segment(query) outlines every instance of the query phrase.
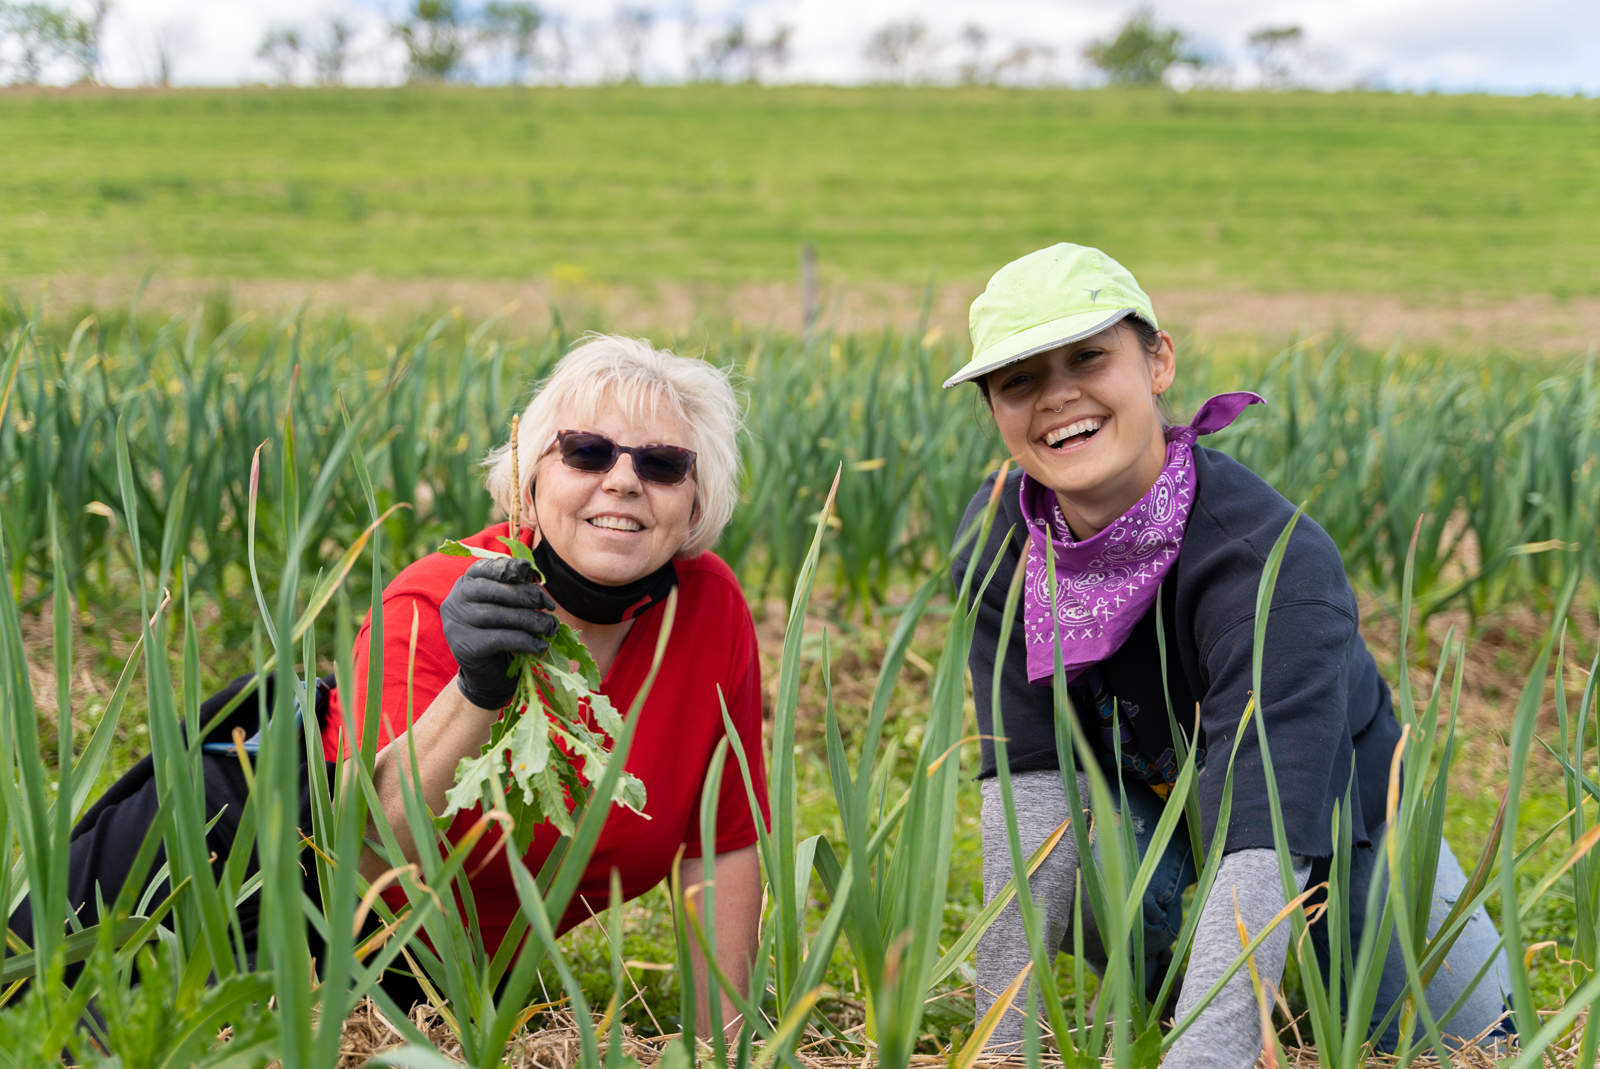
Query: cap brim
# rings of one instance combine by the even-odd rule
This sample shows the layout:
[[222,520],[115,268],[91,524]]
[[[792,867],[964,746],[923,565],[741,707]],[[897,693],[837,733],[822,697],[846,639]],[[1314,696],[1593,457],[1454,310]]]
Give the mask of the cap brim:
[[967,365],[943,383],[944,389],[979,378],[997,369],[1035,355],[1091,336],[1105,330],[1129,315],[1139,315],[1137,308],[1125,307],[1114,311],[1110,315],[1097,311],[1062,317],[1013,334],[982,351],[975,353]]

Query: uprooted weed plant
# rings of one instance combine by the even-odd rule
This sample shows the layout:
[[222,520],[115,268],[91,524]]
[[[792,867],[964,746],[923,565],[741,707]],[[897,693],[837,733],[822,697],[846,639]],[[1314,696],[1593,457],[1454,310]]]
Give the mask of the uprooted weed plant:
[[[243,327],[209,340],[175,322],[144,333],[133,318],[116,337],[89,323],[65,340],[32,321],[13,330],[3,371],[0,554],[10,590],[0,617],[0,835],[11,864],[0,872],[0,899],[33,904],[37,945],[4,948],[0,1048],[12,1064],[215,1066],[338,1066],[347,1019],[376,1010],[396,1038],[379,1060],[424,1067],[450,1057],[488,1069],[557,1011],[567,1064],[614,1069],[638,1059],[754,1067],[835,1057],[899,1067],[932,1050],[958,1069],[973,1065],[1006,1005],[1036,1006],[1020,1058],[1150,1067],[1192,1021],[1158,1021],[1199,917],[1192,909],[1156,997],[1136,977],[1141,929],[1128,909],[1151,874],[1127,840],[1111,835],[1082,876],[1108,952],[1103,976],[1086,977],[1082,953],[1049,968],[1031,900],[1021,902],[1034,960],[985,1018],[942,1033],[929,1017],[962,982],[974,944],[1037,857],[1021,857],[1007,798],[1014,881],[993,904],[951,928],[953,843],[971,739],[965,676],[971,588],[1009,577],[974,574],[952,593],[945,564],[959,511],[994,452],[969,401],[937,392],[950,353],[929,352],[914,338],[726,339],[713,358],[739,357],[752,397],[748,497],[727,552],[753,594],[788,593],[787,624],[772,699],[769,826],[759,841],[767,892],[760,951],[746,991],[712,971],[710,1036],[695,1036],[690,940],[714,960],[715,889],[673,887],[666,982],[677,1013],[653,1045],[625,1037],[622,1006],[636,970],[618,891],[603,912],[605,995],[554,936],[607,813],[632,736],[624,727],[606,774],[581,798],[572,830],[539,873],[510,858],[523,911],[501,954],[489,955],[467,909],[464,858],[506,811],[492,784],[472,834],[408,865],[372,791],[377,717],[337,776],[323,774],[314,718],[298,716],[322,655],[348,693],[357,599],[375,600],[397,562],[487,522],[487,498],[473,490],[472,464],[504,421],[502,376],[549,365],[564,339],[516,349],[441,321],[376,362],[353,331],[285,326],[251,349]],[[1355,573],[1394,597],[1401,622],[1396,710],[1404,728],[1389,802],[1388,881],[1354,889],[1336,865],[1328,885],[1331,961],[1317,960],[1272,799],[1305,1039],[1325,1069],[1361,1065],[1380,965],[1391,940],[1405,951],[1408,993],[1386,1011],[1401,1021],[1400,1065],[1445,1051],[1445,1039],[1420,993],[1477,905],[1495,899],[1511,971],[1519,1069],[1558,1046],[1593,1067],[1598,1033],[1580,1028],[1600,991],[1594,664],[1577,702],[1554,686],[1555,735],[1537,740],[1549,676],[1565,680],[1567,611],[1594,562],[1596,389],[1590,368],[1536,380],[1512,367],[1448,378],[1392,357],[1298,347],[1261,372],[1284,400],[1226,442],[1287,491],[1311,498]],[[1431,886],[1452,770],[1465,638],[1448,640],[1425,698],[1409,682],[1410,621],[1458,598],[1482,611],[1506,597],[1545,598],[1551,623],[1510,724],[1509,781],[1496,826],[1450,916],[1430,925]],[[264,685],[243,694],[265,724],[235,852],[214,870],[204,843],[199,605],[237,601],[232,633]],[[87,927],[62,907],[71,826],[120,750],[119,728],[143,706],[162,808],[124,889]],[[807,611],[819,580],[889,632],[864,716],[845,739],[831,690],[830,637],[807,634]],[[86,740],[74,728],[75,611],[111,601],[119,586],[138,598],[138,641]],[[1575,935],[1558,949],[1576,979],[1553,1004],[1534,1000],[1525,921],[1553,897],[1571,897]],[[1056,672],[1058,748],[1067,782],[1087,772],[1100,827],[1115,827],[1113,792],[1087,750]],[[1560,765],[1567,813],[1549,827],[1525,827],[1522,792],[1538,740]],[[55,732],[42,731],[22,619],[49,603]],[[820,676],[826,768],[811,778],[795,751],[805,673]],[[370,817],[408,905],[393,913],[359,875],[355,861]],[[419,971],[436,1005],[431,1018],[409,1018],[374,981],[393,964]],[[1179,818],[1198,803],[1193,745],[1150,853],[1184,830]],[[1259,658],[1286,531],[1262,576],[1255,638]],[[406,784],[406,824],[419,843],[437,835],[416,784]],[[748,740],[731,733],[706,782],[732,766],[748,781]],[[1376,917],[1352,947],[1342,902],[1366,894]],[[926,676],[925,698],[913,709],[895,702],[908,659]],[[1415,428],[1435,413],[1461,420],[1446,450]],[[258,901],[261,954],[246,954],[239,905]],[[718,1027],[723,992],[748,1024],[733,1042]],[[301,770],[309,767],[312,827],[296,828]],[[818,786],[833,798],[819,833],[806,794]],[[910,646],[931,625],[943,646],[923,659]],[[715,829],[717,794],[702,796],[702,835]],[[1419,389],[1434,399],[1421,419],[1400,400]],[[1222,860],[1214,843],[1199,877],[1203,895]],[[1239,722],[1267,748],[1253,704]],[[372,686],[382,677],[382,642],[373,642]],[[299,865],[314,866],[316,894],[306,896]],[[1232,970],[1250,969],[1251,932]],[[369,909],[383,924],[358,944]],[[916,732],[891,731],[891,719],[916,718]],[[306,925],[327,949],[314,961]],[[250,843],[262,865],[245,878]]]

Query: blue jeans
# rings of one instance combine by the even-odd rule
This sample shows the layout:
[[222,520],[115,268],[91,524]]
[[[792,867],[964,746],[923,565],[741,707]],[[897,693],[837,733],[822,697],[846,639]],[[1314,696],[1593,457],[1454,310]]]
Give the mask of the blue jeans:
[[[1177,940],[1184,920],[1184,892],[1197,881],[1198,872],[1185,823],[1180,822],[1158,861],[1142,897],[1144,976],[1147,992],[1153,998],[1171,963],[1171,949]],[[1166,802],[1144,783],[1126,783],[1127,809],[1123,812],[1115,778],[1111,780],[1114,802],[1131,828],[1142,865]],[[1089,964],[1099,972],[1104,967],[1106,955],[1086,899],[1084,906],[1085,930],[1085,954]],[[1091,822],[1090,839],[1097,866],[1101,865],[1102,844],[1099,826]],[[1070,953],[1073,944],[1069,941],[1061,948]]]
[[[1509,1018],[1503,1019],[1510,989],[1509,966],[1504,949],[1498,946],[1499,932],[1481,905],[1472,915],[1427,989],[1428,1008],[1445,1034],[1469,1041],[1490,1028],[1503,1035],[1515,1035]],[[1349,901],[1352,949],[1359,948],[1367,918],[1367,893],[1375,874],[1387,892],[1388,866],[1382,851],[1383,828],[1379,828],[1370,847],[1356,847],[1352,853]],[[1447,841],[1441,840],[1427,935],[1432,938],[1466,887],[1466,877]],[[1405,965],[1397,934],[1391,934],[1370,1026],[1375,1030],[1408,986]],[[1441,1019],[1492,955],[1494,961],[1453,1020]],[[1321,961],[1329,962],[1328,933],[1325,922],[1311,927],[1311,936]],[[1397,1012],[1375,1045],[1382,1051],[1393,1050],[1399,1039],[1399,1016]],[[1312,883],[1326,879],[1327,862],[1314,867]]]

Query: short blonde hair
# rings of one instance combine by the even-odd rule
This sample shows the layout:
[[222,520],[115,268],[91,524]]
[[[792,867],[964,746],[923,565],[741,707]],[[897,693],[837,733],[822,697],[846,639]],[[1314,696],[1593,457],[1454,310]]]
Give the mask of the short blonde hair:
[[727,372],[709,363],[654,348],[648,340],[617,335],[589,334],[557,363],[551,375],[540,383],[519,420],[518,446],[522,486],[515,487],[509,441],[490,452],[486,459],[486,488],[504,513],[509,514],[514,497],[520,493],[527,512],[537,461],[550,447],[558,430],[580,428],[608,403],[616,404],[630,424],[644,424],[666,410],[686,427],[691,441],[682,444],[695,452],[696,513],[678,557],[692,557],[712,547],[731,518],[739,496],[740,458],[737,438],[742,424],[740,405]]

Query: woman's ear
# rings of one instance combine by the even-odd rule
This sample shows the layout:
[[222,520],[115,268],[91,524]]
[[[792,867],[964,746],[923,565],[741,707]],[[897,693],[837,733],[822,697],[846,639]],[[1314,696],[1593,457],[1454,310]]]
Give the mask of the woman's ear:
[[1159,331],[1159,347],[1150,357],[1152,369],[1152,390],[1155,395],[1164,394],[1172,385],[1175,379],[1175,347],[1171,335],[1165,331]]

